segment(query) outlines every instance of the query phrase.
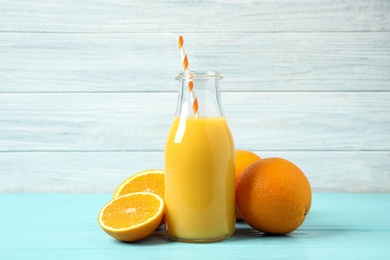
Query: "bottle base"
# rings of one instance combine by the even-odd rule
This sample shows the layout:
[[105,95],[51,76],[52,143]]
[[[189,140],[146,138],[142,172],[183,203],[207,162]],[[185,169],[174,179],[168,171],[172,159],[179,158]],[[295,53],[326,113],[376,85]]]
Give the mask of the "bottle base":
[[232,237],[233,233],[229,233],[224,236],[215,238],[188,238],[169,236],[168,234],[168,238],[173,241],[179,242],[190,243],[205,243],[216,242],[228,239]]

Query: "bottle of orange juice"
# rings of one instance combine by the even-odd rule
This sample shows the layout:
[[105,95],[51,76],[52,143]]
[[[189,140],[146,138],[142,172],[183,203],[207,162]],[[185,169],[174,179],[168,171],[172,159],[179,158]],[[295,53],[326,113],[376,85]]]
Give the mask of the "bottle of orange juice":
[[228,238],[233,234],[235,227],[235,163],[233,139],[226,120],[222,113],[220,98],[219,81],[222,77],[216,72],[192,72],[181,73],[176,79],[180,82],[177,110],[165,146],[165,210],[166,232],[170,239],[178,241],[191,242],[208,242],[222,240]]

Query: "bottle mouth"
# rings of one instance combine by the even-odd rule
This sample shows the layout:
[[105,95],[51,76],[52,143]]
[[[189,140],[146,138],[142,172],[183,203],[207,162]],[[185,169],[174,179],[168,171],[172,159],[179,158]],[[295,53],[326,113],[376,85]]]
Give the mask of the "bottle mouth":
[[196,71],[192,70],[190,71],[182,72],[174,79],[178,80],[183,81],[191,79],[191,80],[204,79],[212,79],[219,80],[224,78],[216,71]]

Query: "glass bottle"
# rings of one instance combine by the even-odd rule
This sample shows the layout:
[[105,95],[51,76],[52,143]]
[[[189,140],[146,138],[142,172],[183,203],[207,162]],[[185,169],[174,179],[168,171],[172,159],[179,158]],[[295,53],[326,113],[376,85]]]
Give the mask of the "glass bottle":
[[[191,242],[208,242],[222,240],[228,238],[233,234],[235,227],[235,156],[233,139],[225,117],[223,116],[220,96],[219,81],[223,78],[216,72],[192,72],[180,73],[176,78],[179,82],[179,96],[175,116],[165,144],[165,210],[166,232],[170,239],[178,241]],[[194,97],[198,99],[198,111],[193,111]],[[194,85],[192,94],[188,87],[189,83]]]

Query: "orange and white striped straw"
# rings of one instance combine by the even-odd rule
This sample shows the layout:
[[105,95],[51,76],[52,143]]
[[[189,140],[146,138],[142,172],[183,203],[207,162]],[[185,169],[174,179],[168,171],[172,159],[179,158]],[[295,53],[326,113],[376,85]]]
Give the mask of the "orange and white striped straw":
[[[198,104],[198,100],[195,94],[194,88],[194,84],[192,80],[190,79],[188,83],[188,88],[190,92],[191,97],[192,107],[195,117],[199,116],[198,115],[198,108],[199,108]],[[178,39],[178,45],[179,47],[182,60],[183,68],[184,68],[184,72],[187,72],[188,70],[189,63],[187,54],[185,53],[184,46],[184,40],[182,36],[179,36]]]

